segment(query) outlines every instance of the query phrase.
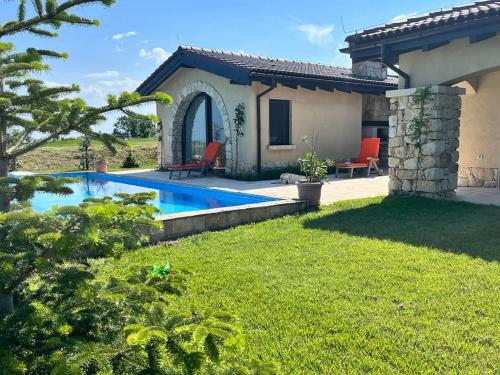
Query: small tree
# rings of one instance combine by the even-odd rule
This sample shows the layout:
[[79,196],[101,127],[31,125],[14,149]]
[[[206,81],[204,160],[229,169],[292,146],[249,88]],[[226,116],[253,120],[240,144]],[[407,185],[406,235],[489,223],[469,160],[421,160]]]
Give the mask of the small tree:
[[245,107],[244,103],[239,103],[235,108],[235,115],[233,120],[234,122],[235,144],[235,172],[238,173],[239,165],[239,138],[244,136],[245,112]]
[[78,149],[80,153],[80,169],[84,170],[88,170],[93,167],[95,159],[94,151],[92,148],[91,140],[92,140],[90,136],[86,135],[82,137],[82,138]]
[[157,125],[152,119],[148,118],[139,118],[126,116],[122,116],[118,118],[113,127],[113,133],[116,137],[125,138],[133,137],[146,138],[155,136],[157,131]]
[[[17,19],[0,24],[0,177],[7,177],[8,169],[13,160],[61,136],[76,132],[99,139],[114,152],[113,142],[121,142],[111,135],[94,132],[93,127],[103,122],[107,114],[114,111],[121,111],[128,115],[144,119],[151,118],[131,111],[131,107],[151,102],[170,103],[171,99],[167,94],[161,93],[143,97],[139,94],[125,92],[118,96],[109,95],[106,104],[99,107],[88,106],[81,98],[68,98],[67,94],[75,94],[80,88],[76,85],[53,87],[47,87],[43,81],[33,78],[32,75],[47,71],[50,67],[45,63],[46,58],[61,59],[67,58],[67,54],[33,47],[22,51],[16,51],[13,44],[3,39],[23,33],[47,37],[58,37],[55,31],[64,25],[92,26],[100,23],[96,20],[88,19],[69,12],[75,8],[92,4],[112,5],[114,0],[66,0],[58,4],[56,0],[31,0],[32,8],[28,8],[26,0],[19,0]],[[10,208],[10,202],[7,195],[0,191],[0,211],[7,212]],[[38,137],[31,142],[25,143],[36,132]]]
[[139,167],[139,165],[133,153],[132,149],[129,149],[126,157],[123,162],[122,167],[123,168],[135,168]]

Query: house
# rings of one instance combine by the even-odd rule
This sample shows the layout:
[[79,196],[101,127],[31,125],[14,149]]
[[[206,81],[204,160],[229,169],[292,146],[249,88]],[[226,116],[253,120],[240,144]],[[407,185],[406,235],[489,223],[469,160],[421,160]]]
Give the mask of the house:
[[[347,37],[348,48],[341,50],[350,55],[354,63],[380,62],[399,73],[399,90],[388,92],[391,104],[389,151],[389,162],[390,190],[394,193],[400,193],[440,197],[452,196],[457,186],[498,187],[500,159],[500,2],[489,0],[442,10],[358,32]],[[419,142],[412,141],[410,129],[413,121],[420,113],[428,118],[428,124]],[[415,93],[423,93],[422,87],[427,87],[429,94],[424,106],[415,102]]]
[[[308,145],[300,140],[305,136],[310,136],[316,131],[319,135],[317,150],[321,157],[337,159],[353,158],[358,154],[362,136],[378,135],[387,138],[388,130],[389,102],[385,97],[387,90],[397,89],[397,77],[387,76],[387,70],[382,64],[374,62],[363,62],[350,68],[344,68],[312,63],[254,56],[245,54],[190,47],[179,47],[156,71],[141,84],[137,91],[145,95],[161,90],[173,96],[173,104],[168,107],[158,106],[157,113],[161,121],[160,167],[166,167],[169,163],[188,162],[200,156],[209,141],[224,142],[226,172],[259,172],[263,169],[295,164],[298,158],[308,150]],[[236,107],[241,103],[245,106],[245,116],[244,135],[238,139],[238,152],[236,156],[236,143],[233,120]]]

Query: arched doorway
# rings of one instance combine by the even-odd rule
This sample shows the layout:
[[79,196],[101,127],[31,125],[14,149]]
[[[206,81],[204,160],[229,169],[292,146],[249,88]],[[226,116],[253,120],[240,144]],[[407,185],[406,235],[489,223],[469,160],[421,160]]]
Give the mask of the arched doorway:
[[215,101],[207,94],[203,92],[195,96],[190,102],[185,114],[182,126],[182,162],[187,163],[200,160],[208,143],[213,142],[217,142],[224,144],[225,140],[225,136],[223,119]]

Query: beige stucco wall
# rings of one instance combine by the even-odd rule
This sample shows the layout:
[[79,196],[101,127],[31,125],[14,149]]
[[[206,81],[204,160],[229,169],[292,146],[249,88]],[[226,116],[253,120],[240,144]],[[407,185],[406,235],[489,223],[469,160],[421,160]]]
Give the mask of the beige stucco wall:
[[[309,145],[300,139],[304,136],[312,136],[315,130],[318,134],[317,152],[324,158],[341,159],[358,155],[361,137],[362,107],[362,95],[344,93],[339,91],[331,92],[320,90],[313,91],[299,87],[295,89],[279,86],[261,99],[262,131],[262,159],[263,167],[271,167],[279,165],[296,163],[297,159],[309,150]],[[296,146],[296,149],[284,150],[269,150],[269,99],[282,99],[291,100],[291,144]],[[254,99],[258,93],[263,91],[268,87],[254,82],[252,86],[252,94]],[[254,115],[252,126],[256,127],[256,119]]]
[[500,168],[500,70],[495,72],[485,74],[477,79],[478,89],[476,93],[463,83],[457,85],[467,89],[467,95],[462,96],[462,110],[460,122],[460,130],[459,165],[463,167]]
[[[172,96],[174,101],[173,105],[167,107],[159,105],[157,107],[157,112],[163,124],[162,133],[162,139],[164,140],[160,146],[162,158],[162,166],[172,162],[171,147],[169,140],[170,133],[175,114],[176,107],[179,103],[182,90],[189,86],[192,82],[202,82],[207,84],[217,91],[222,99],[225,110],[229,118],[231,128],[234,115],[234,109],[239,103],[243,103],[247,109],[247,114],[250,106],[251,91],[249,86],[234,85],[227,79],[198,69],[180,68],[159,87],[159,90],[167,93]],[[252,135],[252,130],[247,125],[246,136],[241,141],[240,149],[246,149],[249,145],[248,140]],[[244,159],[253,156],[248,154],[246,155],[240,155],[240,162],[250,163],[252,161]],[[224,109],[219,108],[222,114]]]
[[[287,164],[294,164],[301,155],[308,150],[308,145],[301,141],[301,137],[306,135],[310,136],[316,129],[319,134],[318,151],[322,157],[340,159],[358,156],[361,135],[362,109],[362,95],[354,93],[330,92],[320,90],[292,89],[279,86],[261,99],[262,139],[262,164],[264,168]],[[158,105],[157,112],[163,124],[161,136],[163,140],[161,146],[162,166],[172,162],[171,127],[174,120],[175,110],[183,91],[193,82],[203,82],[209,85],[220,94],[232,128],[235,107],[240,103],[244,103],[246,110],[245,136],[239,140],[239,166],[249,171],[255,170],[257,161],[256,132],[257,125],[256,114],[256,96],[268,87],[254,82],[251,87],[231,84],[228,79],[197,69],[181,68],[158,88],[174,97],[174,105],[167,107]],[[269,140],[269,123],[268,104],[271,99],[291,99],[291,137],[296,149],[275,151],[268,150]],[[233,145],[233,161],[234,159],[234,143]]]
[[[468,76],[500,68],[500,34],[495,37],[482,41],[478,43],[470,44],[468,38],[454,40],[447,45],[425,52],[419,51],[415,51],[399,56],[399,62],[400,68],[411,76],[411,87],[419,87],[428,85],[453,84],[458,83]],[[402,87],[403,81],[400,77],[400,87]]]

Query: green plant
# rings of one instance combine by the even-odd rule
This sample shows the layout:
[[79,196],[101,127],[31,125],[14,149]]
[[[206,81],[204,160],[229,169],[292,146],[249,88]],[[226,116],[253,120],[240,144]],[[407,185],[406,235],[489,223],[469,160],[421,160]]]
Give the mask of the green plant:
[[123,162],[122,167],[123,168],[135,168],[139,167],[139,165],[133,153],[132,149],[129,149],[126,157]]
[[80,154],[80,169],[84,170],[88,170],[94,166],[95,156],[94,151],[92,148],[92,139],[89,135],[84,135],[81,139],[81,141],[78,147],[78,150]]
[[[6,296],[23,292],[23,283],[35,273],[47,273],[56,265],[66,260],[83,261],[89,258],[116,256],[127,250],[136,249],[149,240],[149,236],[159,225],[153,220],[157,209],[146,202],[154,198],[154,193],[142,193],[134,195],[119,193],[114,200],[109,197],[100,199],[87,199],[79,206],[63,206],[44,213],[38,213],[28,208],[24,208],[0,214],[0,269],[0,294]],[[17,184],[23,184],[25,187],[21,196],[14,197],[21,202],[26,202],[30,196],[25,192],[39,190],[41,186],[50,191],[58,189],[65,194],[72,190],[64,186],[60,186],[61,180],[44,177],[34,177],[20,180]],[[0,307],[2,313],[8,312],[10,307]]]
[[1,321],[0,354],[3,363],[11,364],[12,374],[21,373],[30,375],[59,374],[165,374],[232,373],[243,368],[246,374],[250,371],[239,364],[223,361],[225,352],[240,352],[244,342],[237,321],[232,315],[215,311],[195,312],[170,306],[171,295],[180,293],[185,282],[185,271],[171,271],[166,278],[152,277],[148,267],[134,267],[123,271],[105,281],[98,280],[92,269],[80,264],[66,263],[54,267],[51,271],[32,278],[29,282],[30,287],[20,297],[23,308]]
[[429,126],[430,119],[428,115],[425,110],[426,105],[428,104],[432,97],[432,93],[429,87],[423,88],[418,88],[412,96],[411,98],[412,104],[417,105],[419,110],[417,116],[413,118],[410,124],[410,135],[411,139],[418,149],[420,149],[422,140],[422,135]]
[[306,143],[310,143],[310,151],[304,154],[304,156],[298,160],[298,164],[301,172],[305,175],[305,178],[308,183],[315,183],[324,181],[328,179],[328,168],[333,166],[334,162],[330,159],[322,160],[320,159],[318,154],[316,151],[316,146],[318,138],[318,133],[314,132],[310,140],[307,136],[302,137],[302,141]]
[[329,160],[321,160],[316,152],[307,152],[298,162],[300,167],[300,171],[305,175],[305,178],[308,183],[315,183],[327,180],[328,178],[328,167],[334,165],[333,161]]
[[[171,97],[162,93],[142,97],[137,93],[124,92],[118,96],[109,95],[106,104],[98,107],[89,106],[80,98],[68,97],[68,95],[77,93],[80,88],[76,85],[53,87],[48,87],[43,80],[36,77],[49,69],[46,59],[66,59],[68,54],[39,48],[30,47],[25,50],[16,51],[13,43],[6,41],[5,37],[14,38],[23,32],[33,36],[58,37],[56,31],[64,25],[83,25],[87,26],[98,25],[99,21],[90,19],[71,13],[76,8],[92,4],[112,5],[114,0],[69,0],[58,2],[54,0],[19,0],[17,19],[7,15],[2,19],[9,19],[0,25],[0,177],[6,177],[12,160],[43,146],[51,141],[74,132],[90,135],[102,141],[112,152],[116,151],[114,144],[124,142],[110,135],[96,132],[93,127],[102,123],[110,112],[121,111],[138,118],[151,118],[131,111],[134,106],[152,102],[167,104],[171,103]],[[8,209],[7,196],[0,196],[0,210]],[[35,134],[31,141],[26,142]]]
[[237,174],[239,169],[239,138],[244,137],[245,114],[245,107],[244,103],[239,103],[235,108],[235,113],[233,121],[234,123],[235,148],[235,174]]
[[151,273],[153,275],[151,276],[160,277],[167,277],[170,273],[171,265],[169,261],[167,261],[163,266],[158,263],[156,263],[153,265],[153,269]]

